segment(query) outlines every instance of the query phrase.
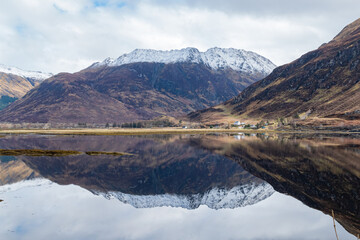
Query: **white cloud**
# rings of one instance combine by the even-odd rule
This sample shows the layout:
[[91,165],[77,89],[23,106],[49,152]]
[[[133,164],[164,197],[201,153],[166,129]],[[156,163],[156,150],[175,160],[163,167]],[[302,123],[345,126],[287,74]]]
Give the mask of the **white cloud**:
[[358,17],[356,9],[360,9],[360,0],[330,1],[303,1],[298,3],[280,0],[270,4],[264,0],[257,5],[232,0],[219,2],[214,0],[206,1],[199,0],[193,1],[182,0],[174,1],[155,1],[81,0],[77,1],[67,0],[14,0],[3,3],[0,12],[0,63],[16,66],[24,69],[39,70],[56,73],[63,71],[79,71],[95,61],[100,61],[109,56],[116,57],[137,48],[172,49],[187,47],[196,47],[202,50],[215,46],[240,48],[257,52],[267,57],[278,65],[286,63],[330,40],[346,25]]

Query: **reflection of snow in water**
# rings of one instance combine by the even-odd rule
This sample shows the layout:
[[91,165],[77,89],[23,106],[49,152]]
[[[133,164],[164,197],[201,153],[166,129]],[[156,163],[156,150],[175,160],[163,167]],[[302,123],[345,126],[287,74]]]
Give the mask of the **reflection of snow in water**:
[[234,187],[230,190],[224,189],[214,188],[203,194],[180,195],[172,194],[144,195],[134,195],[118,192],[110,192],[106,193],[93,191],[96,194],[101,195],[108,199],[115,198],[119,199],[120,201],[131,205],[137,208],[147,208],[167,206],[174,207],[179,207],[189,209],[193,209],[197,208],[201,205],[205,205],[212,209],[217,209],[228,208],[232,209],[255,204],[271,196],[276,191],[267,183],[264,182],[260,184],[253,183]]

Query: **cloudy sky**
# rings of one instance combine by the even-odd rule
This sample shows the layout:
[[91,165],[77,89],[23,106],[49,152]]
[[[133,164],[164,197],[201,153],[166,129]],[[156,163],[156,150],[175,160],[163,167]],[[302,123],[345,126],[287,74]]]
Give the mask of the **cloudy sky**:
[[71,0],[6,0],[1,2],[0,15],[0,63],[25,69],[56,73],[65,71],[70,72],[78,71],[97,61],[101,61],[109,56],[114,58],[138,48],[147,48],[165,50],[195,47],[202,51],[212,47],[237,48],[254,51],[268,58],[278,65],[284,64],[293,60],[305,53],[332,39],[343,27],[360,17],[360,0],[304,0],[300,1],[278,0],[256,0],[251,1],[235,0]]

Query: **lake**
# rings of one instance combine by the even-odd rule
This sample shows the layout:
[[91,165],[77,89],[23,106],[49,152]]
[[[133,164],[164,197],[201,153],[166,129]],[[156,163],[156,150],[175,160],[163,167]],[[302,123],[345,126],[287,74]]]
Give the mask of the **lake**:
[[336,239],[332,215],[334,211],[337,233],[340,239],[356,239],[360,231],[360,135],[292,134],[236,134],[173,135],[115,136],[90,136],[4,135],[0,137],[0,200],[0,239]]

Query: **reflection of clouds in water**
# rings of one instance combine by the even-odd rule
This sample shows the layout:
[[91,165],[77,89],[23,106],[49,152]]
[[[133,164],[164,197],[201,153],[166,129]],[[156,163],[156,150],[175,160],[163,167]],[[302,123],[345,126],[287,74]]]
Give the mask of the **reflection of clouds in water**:
[[[93,195],[88,191],[74,185],[62,186],[46,181],[44,185],[35,184],[35,186],[20,188],[13,187],[13,191],[1,193],[1,198],[5,200],[0,206],[0,220],[2,224],[0,231],[0,239],[17,239],[21,238],[32,239],[166,239],[302,239],[333,239],[334,235],[331,218],[320,212],[307,207],[300,202],[290,197],[277,193],[263,201],[251,206],[236,209],[212,210],[206,207],[202,206],[195,210],[188,210],[181,208],[162,207],[146,209],[137,209],[122,203],[115,199],[107,200],[100,196]],[[341,226],[337,225],[340,237],[344,239],[354,239],[354,237],[345,232]]]

